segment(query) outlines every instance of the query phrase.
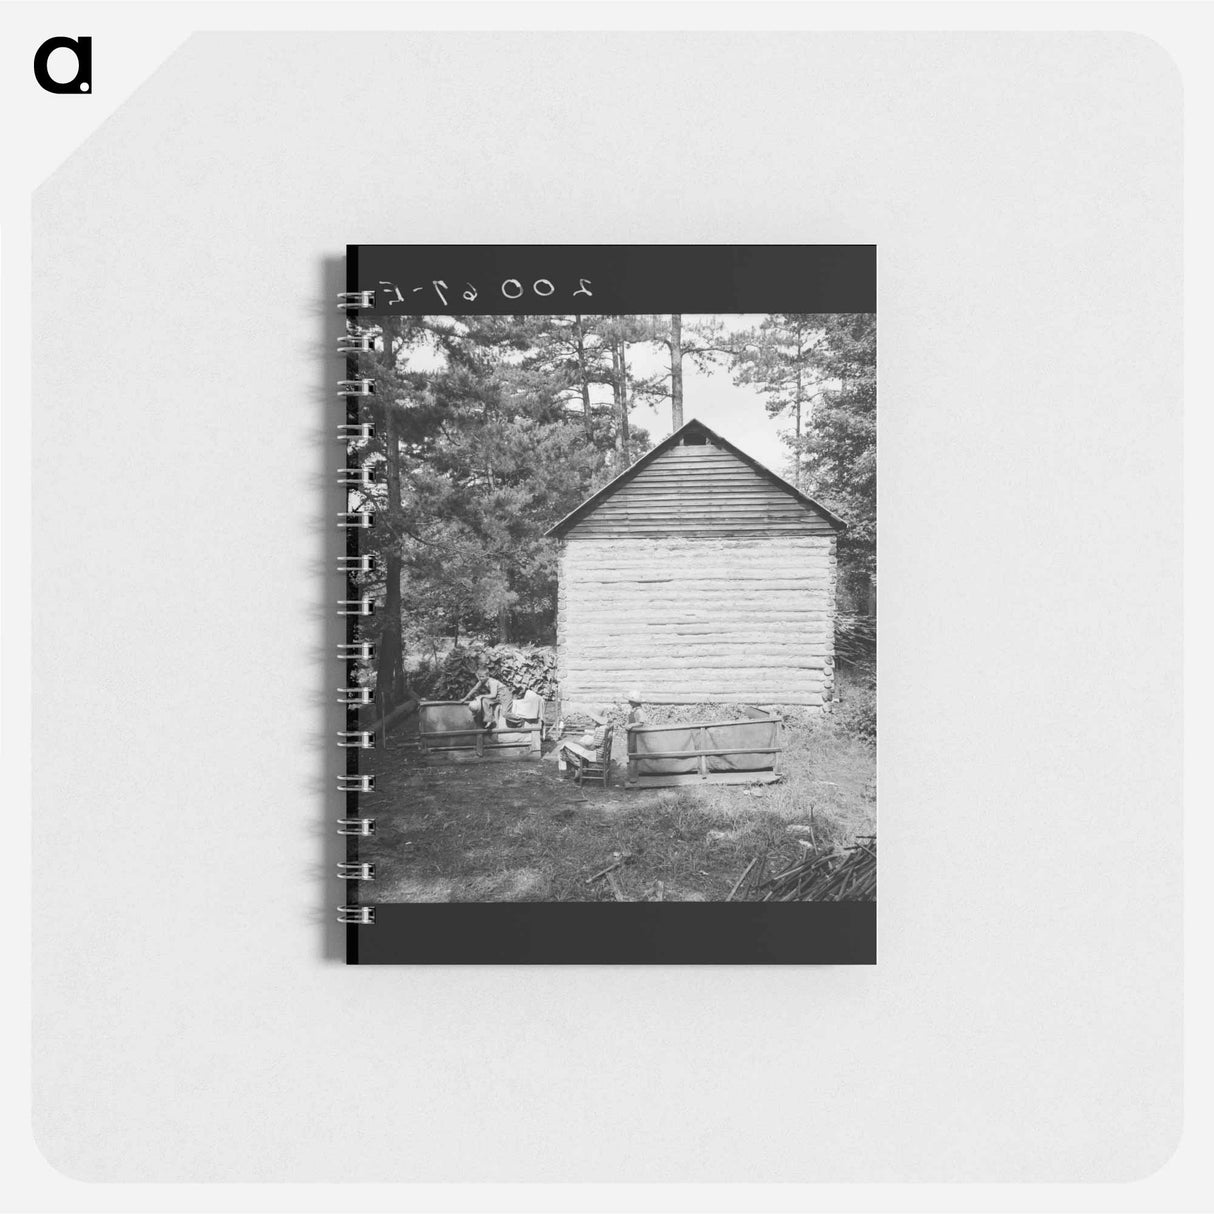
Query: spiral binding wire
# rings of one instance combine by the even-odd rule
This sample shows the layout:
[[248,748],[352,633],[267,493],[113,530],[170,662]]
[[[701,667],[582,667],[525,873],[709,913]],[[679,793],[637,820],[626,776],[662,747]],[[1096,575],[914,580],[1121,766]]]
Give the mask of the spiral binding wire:
[[[356,580],[374,570],[374,558],[360,551],[360,536],[375,524],[373,509],[346,510],[338,514],[337,525],[346,532],[346,553],[337,560],[337,570],[347,577],[347,595],[336,603],[339,615],[347,619],[347,639],[337,647],[337,657],[345,663],[345,684],[337,689],[338,703],[346,709],[346,728],[337,733],[337,745],[347,752],[346,771],[338,776],[338,789],[346,798],[347,816],[337,819],[337,833],[348,837],[347,858],[337,865],[337,877],[347,883],[348,903],[338,907],[338,922],[347,925],[372,925],[375,919],[375,907],[357,904],[357,883],[374,880],[375,866],[357,858],[358,840],[375,834],[375,819],[358,814],[358,796],[374,791],[375,776],[359,772],[358,751],[374,748],[376,733],[362,728],[359,713],[375,702],[372,690],[357,683],[358,665],[374,659],[374,646],[358,637],[359,621],[372,615],[376,606]],[[337,482],[348,489],[368,489],[374,482],[374,471],[358,462],[359,445],[375,437],[375,426],[360,416],[361,402],[374,395],[375,383],[360,367],[359,357],[374,351],[374,332],[358,325],[358,312],[374,306],[374,291],[349,291],[338,294],[338,306],[346,311],[347,331],[337,342],[337,353],[346,357],[346,377],[337,382],[337,395],[345,401],[346,418],[337,428],[337,438],[346,444],[345,466],[337,470]]]
[[373,339],[370,332],[352,324],[348,329],[347,334],[338,340],[338,353],[348,355],[370,352],[373,348]]

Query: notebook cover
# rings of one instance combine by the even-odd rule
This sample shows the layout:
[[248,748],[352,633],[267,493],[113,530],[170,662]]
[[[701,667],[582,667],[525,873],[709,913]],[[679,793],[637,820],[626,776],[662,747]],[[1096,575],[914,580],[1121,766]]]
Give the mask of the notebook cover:
[[349,838],[348,860],[374,866],[374,880],[349,883],[346,903],[374,921],[347,926],[349,963],[872,963],[876,961],[875,688],[876,251],[874,246],[349,246],[346,291],[369,294],[349,319],[374,348],[351,358],[347,374],[374,382],[373,395],[348,397],[348,422],[374,424],[376,438],[350,442],[348,464],[372,471],[374,484],[350,489],[349,511],[375,514],[371,530],[349,529],[347,554],[373,555],[375,572],[351,578],[349,595],[375,604],[371,616],[351,618],[347,639],[374,642],[375,660],[348,664],[348,684],[367,687],[372,706],[350,712],[349,730],[375,735],[368,749],[347,749],[346,774],[375,775],[375,791],[348,795],[346,817],[374,822],[374,835]]

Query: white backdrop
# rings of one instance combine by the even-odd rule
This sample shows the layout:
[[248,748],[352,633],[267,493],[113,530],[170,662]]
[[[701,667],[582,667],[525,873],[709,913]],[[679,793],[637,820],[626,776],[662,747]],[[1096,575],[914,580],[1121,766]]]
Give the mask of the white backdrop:
[[[49,1160],[73,1177],[114,1180],[1114,1180],[1141,1177],[1162,1164],[1180,1135],[1180,84],[1155,44],[1129,35],[273,35],[194,36],[34,194],[34,1085],[36,1138]],[[336,664],[329,658],[333,495],[338,260],[346,242],[875,242],[879,246],[881,533],[880,963],[874,969],[346,969],[336,957],[327,776]]]

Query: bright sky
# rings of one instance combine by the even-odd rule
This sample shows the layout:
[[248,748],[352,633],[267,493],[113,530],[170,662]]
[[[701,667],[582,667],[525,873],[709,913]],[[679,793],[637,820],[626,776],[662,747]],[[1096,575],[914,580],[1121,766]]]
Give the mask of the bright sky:
[[[790,428],[790,419],[773,420],[767,416],[763,397],[751,386],[735,386],[726,358],[719,359],[704,372],[700,372],[690,359],[684,358],[684,421],[699,420],[779,475],[784,475],[788,449],[780,441],[780,431]],[[655,444],[672,433],[670,401],[666,400],[655,410],[643,405],[634,410],[633,421],[649,430]],[[630,349],[630,369],[639,377],[663,371],[668,365],[663,351],[655,347],[638,345]],[[683,328],[687,340],[693,325],[713,320],[723,322],[727,333],[757,327],[763,315],[739,315],[715,316],[683,315]]]

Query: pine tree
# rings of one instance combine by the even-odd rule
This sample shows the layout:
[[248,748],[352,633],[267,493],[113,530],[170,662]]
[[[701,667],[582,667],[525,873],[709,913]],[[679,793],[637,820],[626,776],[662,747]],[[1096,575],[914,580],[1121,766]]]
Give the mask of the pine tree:
[[642,318],[634,315],[598,316],[598,328],[610,353],[611,363],[610,381],[613,401],[616,462],[617,470],[621,471],[629,466],[634,459],[631,414],[637,400],[637,387],[629,371],[629,346],[646,339],[647,326]]
[[824,390],[804,445],[816,496],[850,522],[839,544],[840,563],[845,571],[873,575],[876,567],[876,501],[877,477],[876,426],[876,316],[872,314],[833,314],[827,317],[823,336],[815,355],[822,374],[840,386]]
[[636,395],[654,406],[662,400],[670,399],[672,433],[684,425],[684,362],[689,358],[699,370],[704,370],[719,358],[731,356],[734,344],[723,336],[723,326],[711,319],[685,329],[681,313],[667,316],[651,316],[647,327],[646,340],[664,350],[667,362],[666,374],[650,377],[636,386]]
[[[590,329],[558,318],[496,318],[462,317],[459,332],[443,341],[444,365],[428,375],[428,392],[442,418],[441,431],[409,469],[409,509],[415,524],[405,543],[409,580],[431,604],[444,603],[460,626],[494,630],[499,640],[511,639],[514,615],[535,616],[555,606],[555,546],[544,538],[545,529],[575,506],[605,474],[613,436],[591,416],[573,420],[566,407],[571,389],[581,398],[585,380],[578,345],[586,356],[603,343],[590,341]],[[542,331],[536,323],[553,319]]]
[[771,314],[753,331],[735,336],[732,362],[735,382],[754,386],[764,397],[769,417],[789,417],[793,427],[783,436],[790,453],[790,481],[848,520],[850,526],[839,543],[840,563],[845,574],[872,574],[875,568],[876,516],[876,326],[873,314]]
[[799,488],[804,488],[803,468],[805,435],[809,432],[813,400],[821,391],[826,377],[816,353],[825,333],[827,317],[815,314],[770,314],[758,328],[736,338],[733,362],[735,383],[753,385],[764,396],[767,413],[772,419],[789,415],[794,425],[787,441],[790,449],[791,482]]

